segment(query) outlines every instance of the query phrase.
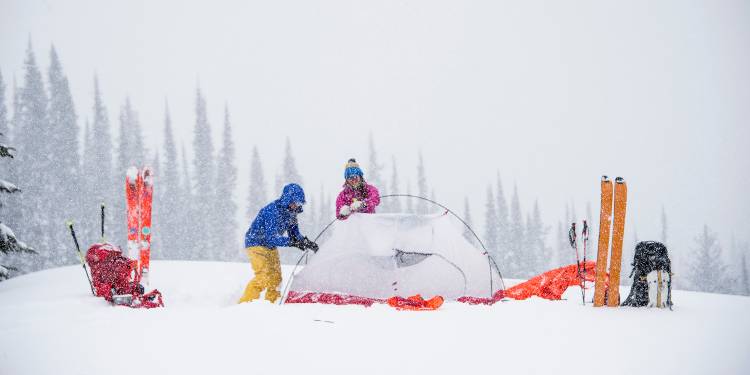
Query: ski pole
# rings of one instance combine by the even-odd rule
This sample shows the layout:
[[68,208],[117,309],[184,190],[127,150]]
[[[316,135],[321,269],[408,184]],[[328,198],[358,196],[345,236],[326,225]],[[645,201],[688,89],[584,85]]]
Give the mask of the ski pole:
[[68,220],[67,224],[69,228],[74,241],[79,258],[80,261],[88,280],[91,291],[94,296],[96,296],[91,279],[88,272],[83,255],[82,254],[73,226],[73,222]]
[[582,273],[583,277],[581,282],[582,286],[583,303],[585,306],[585,279],[587,271],[586,270],[586,266],[587,244],[589,235],[589,231],[587,221],[583,220],[582,236],[583,240],[583,269]]
[[[577,245],[576,226],[576,222],[573,222],[570,229],[568,234],[569,238],[570,246],[575,250],[576,256],[577,272],[580,279],[583,280],[581,272],[580,259],[578,250]],[[581,285],[582,293],[582,297],[583,303],[585,306],[585,297],[583,293],[583,285]]]
[[102,242],[106,242],[105,235],[105,204],[103,203],[101,203],[101,234]]

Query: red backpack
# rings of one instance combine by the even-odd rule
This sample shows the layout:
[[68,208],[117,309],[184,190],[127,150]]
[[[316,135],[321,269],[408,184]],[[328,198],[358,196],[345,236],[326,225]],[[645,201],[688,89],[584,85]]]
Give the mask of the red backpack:
[[86,260],[91,270],[92,282],[96,295],[104,298],[111,303],[137,308],[141,307],[150,308],[164,306],[161,294],[157,289],[145,294],[144,289],[140,282],[140,275],[137,271],[137,262],[122,255],[122,251],[114,245],[109,243],[98,243],[93,245],[87,250]]

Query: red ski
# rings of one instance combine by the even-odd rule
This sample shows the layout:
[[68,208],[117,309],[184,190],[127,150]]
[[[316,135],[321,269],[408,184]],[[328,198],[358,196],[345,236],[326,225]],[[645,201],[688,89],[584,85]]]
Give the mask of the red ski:
[[131,259],[138,259],[139,253],[139,234],[140,228],[139,224],[140,218],[140,204],[138,183],[139,177],[138,169],[135,167],[131,167],[127,169],[126,178],[126,191],[128,236],[127,243],[127,256]]
[[139,175],[139,180],[141,184],[139,185],[140,199],[140,269],[142,276],[142,280],[147,286],[149,283],[149,268],[151,248],[151,221],[153,190],[153,171],[148,167],[144,167]]

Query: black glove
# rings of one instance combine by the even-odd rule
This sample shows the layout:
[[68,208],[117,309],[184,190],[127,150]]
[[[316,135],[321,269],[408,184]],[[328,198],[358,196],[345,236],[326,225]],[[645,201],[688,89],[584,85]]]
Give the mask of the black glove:
[[295,247],[301,249],[299,250],[304,250],[304,243],[303,241],[298,239],[295,237],[290,237],[289,243],[289,247]]
[[302,241],[303,245],[303,250],[305,249],[309,249],[313,251],[315,253],[318,251],[319,247],[316,243],[310,240],[306,237],[304,237]]

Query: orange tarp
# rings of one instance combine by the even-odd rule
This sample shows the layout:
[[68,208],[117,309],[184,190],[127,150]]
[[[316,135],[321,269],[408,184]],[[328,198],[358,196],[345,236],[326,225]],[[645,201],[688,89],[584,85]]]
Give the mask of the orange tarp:
[[[542,273],[522,283],[505,290],[505,297],[521,300],[534,296],[552,300],[559,300],[569,286],[581,286],[581,279],[577,264],[573,264]],[[593,282],[595,279],[595,273],[596,261],[587,261],[585,264],[585,273],[583,262],[581,265],[582,276],[586,281]]]

